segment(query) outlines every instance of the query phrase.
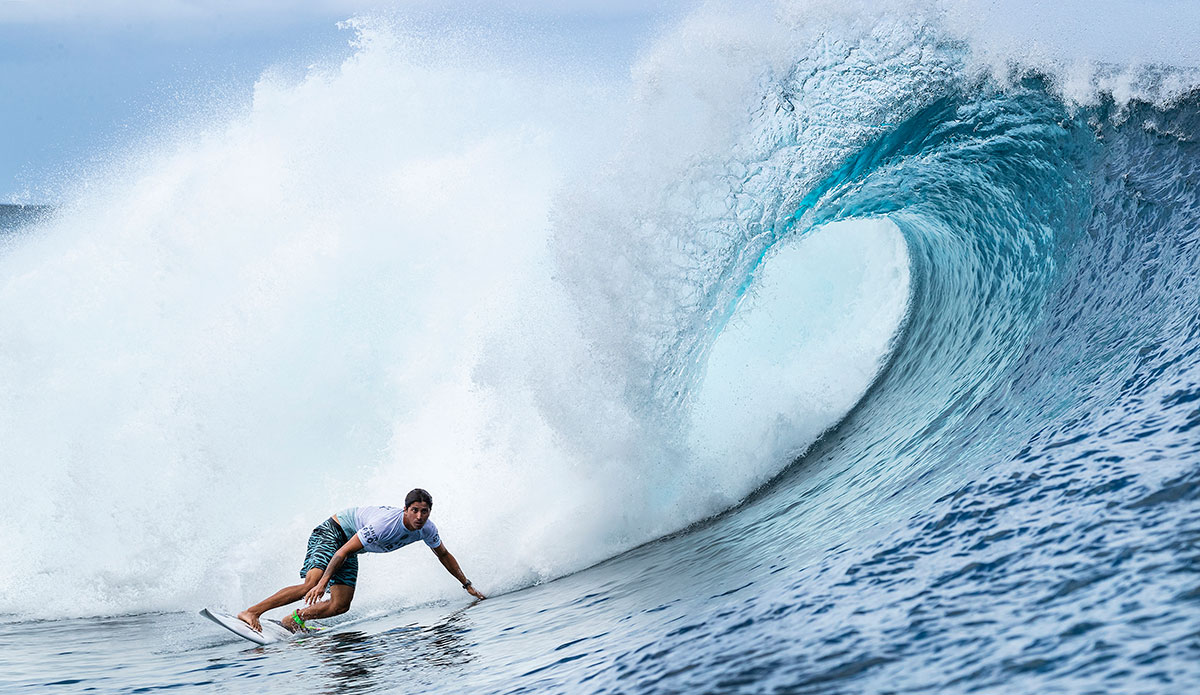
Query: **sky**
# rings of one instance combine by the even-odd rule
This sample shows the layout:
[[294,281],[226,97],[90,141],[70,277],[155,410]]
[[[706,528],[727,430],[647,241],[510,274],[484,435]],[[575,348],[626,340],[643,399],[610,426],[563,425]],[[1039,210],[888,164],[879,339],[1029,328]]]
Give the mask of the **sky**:
[[335,63],[350,54],[353,33],[338,24],[356,15],[398,16],[451,24],[476,21],[483,15],[500,13],[607,44],[616,54],[632,54],[654,24],[695,4],[694,0],[417,0],[87,0],[0,0],[0,203],[55,204],[74,175],[219,102],[223,107],[249,102],[255,81],[267,70],[302,75],[309,65]]
[[[604,54],[612,65],[626,66],[659,28],[704,0],[0,0],[0,203],[57,203],[75,176],[198,114],[249,103],[255,81],[267,70],[300,76],[313,64],[335,64],[350,53],[353,31],[338,28],[339,22],[357,15],[398,17],[413,23],[484,26],[498,16],[537,27],[539,34],[563,45],[584,46],[591,55]],[[949,27],[959,29],[981,55],[995,55],[998,63],[1018,55],[1051,64],[1140,63],[1200,66],[1200,42],[1194,40],[1200,17],[1198,0],[942,0]],[[797,6],[843,5],[851,0],[794,0]],[[878,0],[903,9],[909,0]]]

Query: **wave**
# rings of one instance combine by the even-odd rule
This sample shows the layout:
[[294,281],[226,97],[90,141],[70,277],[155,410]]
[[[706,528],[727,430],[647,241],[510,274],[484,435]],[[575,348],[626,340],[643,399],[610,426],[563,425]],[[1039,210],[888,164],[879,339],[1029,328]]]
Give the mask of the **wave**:
[[[1161,68],[1142,91],[1153,103],[1121,98],[1096,79],[1089,99],[1071,98],[1054,69],[1004,62],[1003,74],[985,69],[968,36],[933,10],[907,4],[872,14],[819,6],[701,10],[642,56],[628,85],[597,84],[552,70],[492,68],[461,41],[413,43],[387,24],[357,21],[358,51],[340,67],[291,83],[264,75],[250,110],[85,178],[75,196],[0,256],[0,432],[10,473],[0,530],[27,564],[2,577],[30,588],[0,599],[0,612],[33,617],[179,609],[215,599],[235,607],[271,590],[299,566],[300,538],[324,515],[344,505],[393,502],[415,485],[433,490],[439,527],[460,559],[499,590],[562,576],[731,508],[773,479],[789,502],[816,493],[802,512],[761,505],[782,523],[846,531],[905,516],[992,464],[994,455],[1104,402],[1117,408],[1128,372],[1162,367],[1144,388],[1165,388],[1194,364],[1195,269],[1184,251],[1195,243],[1197,102],[1185,71]],[[370,559],[397,583],[365,583],[360,602],[383,607],[442,597],[435,569],[396,555]]]

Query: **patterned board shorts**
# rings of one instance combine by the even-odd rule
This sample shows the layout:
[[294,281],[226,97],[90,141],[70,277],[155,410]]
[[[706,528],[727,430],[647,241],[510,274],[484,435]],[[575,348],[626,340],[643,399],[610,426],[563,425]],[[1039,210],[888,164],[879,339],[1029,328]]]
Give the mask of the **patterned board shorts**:
[[[340,525],[330,517],[325,522],[314,528],[309,538],[305,560],[299,576],[303,579],[311,569],[323,569],[328,566],[334,554],[348,539]],[[331,584],[340,584],[355,587],[358,569],[358,559],[355,554],[344,560],[332,577]]]

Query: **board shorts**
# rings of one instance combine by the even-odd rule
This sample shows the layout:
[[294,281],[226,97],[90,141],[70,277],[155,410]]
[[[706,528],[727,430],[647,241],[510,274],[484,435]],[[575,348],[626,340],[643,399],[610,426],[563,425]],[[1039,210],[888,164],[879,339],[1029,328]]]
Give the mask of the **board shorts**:
[[[340,525],[330,518],[312,530],[309,538],[305,560],[300,575],[302,579],[306,578],[307,573],[313,569],[323,569],[327,567],[336,551],[349,540]],[[344,560],[331,579],[330,584],[341,584],[351,587],[355,587],[358,570],[358,555],[352,555]]]

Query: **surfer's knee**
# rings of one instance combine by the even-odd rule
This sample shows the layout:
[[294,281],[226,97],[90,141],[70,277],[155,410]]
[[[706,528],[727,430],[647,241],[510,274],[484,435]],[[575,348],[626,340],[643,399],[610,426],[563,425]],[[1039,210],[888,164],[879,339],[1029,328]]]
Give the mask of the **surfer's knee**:
[[354,591],[353,587],[338,584],[331,587],[330,594],[330,607],[331,615],[339,615],[348,611],[352,602]]
[[352,601],[346,597],[340,597],[335,595],[331,595],[324,604],[322,613],[324,618],[339,615],[345,613],[349,610]]

